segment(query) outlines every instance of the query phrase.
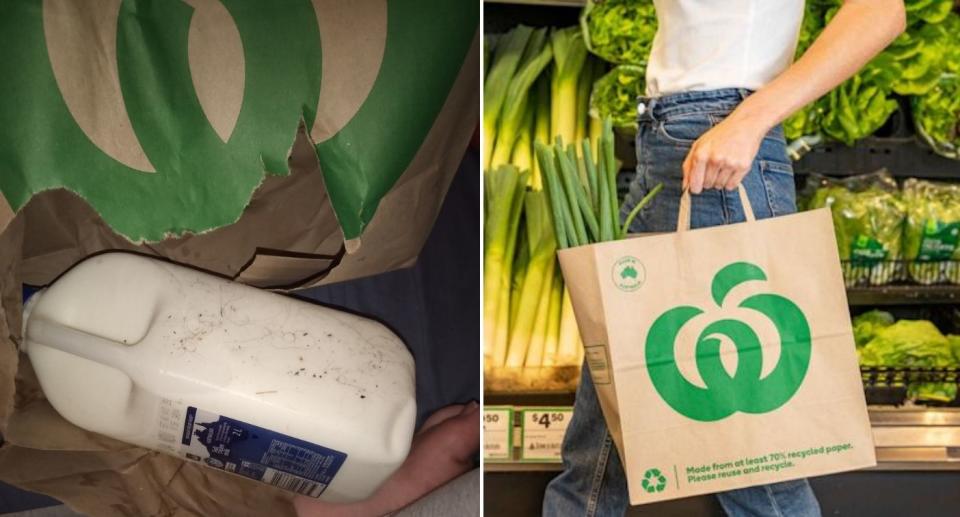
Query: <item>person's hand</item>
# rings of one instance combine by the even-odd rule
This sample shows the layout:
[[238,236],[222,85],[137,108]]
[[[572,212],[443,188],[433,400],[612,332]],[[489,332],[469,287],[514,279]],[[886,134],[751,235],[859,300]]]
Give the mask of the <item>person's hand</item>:
[[739,119],[735,112],[702,135],[692,146],[683,164],[683,187],[688,188],[692,194],[699,194],[705,189],[722,189],[733,190],[738,186],[749,171],[766,131],[758,125]]
[[480,449],[480,415],[479,404],[473,402],[468,404],[447,406],[433,413],[424,423],[414,438],[410,453],[399,469],[368,500],[343,504],[329,503],[305,496],[295,496],[294,505],[298,517],[371,517],[389,514],[407,506],[435,489],[472,469],[474,457]]

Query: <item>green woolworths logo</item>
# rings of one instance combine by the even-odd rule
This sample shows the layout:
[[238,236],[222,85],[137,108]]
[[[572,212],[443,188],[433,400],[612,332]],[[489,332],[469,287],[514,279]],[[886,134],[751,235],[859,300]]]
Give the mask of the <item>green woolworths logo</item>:
[[[738,411],[755,414],[770,412],[785,404],[798,390],[808,369],[811,351],[810,329],[804,314],[794,302],[777,294],[762,293],[745,298],[738,306],[759,312],[771,320],[779,333],[781,352],[778,362],[770,374],[761,379],[762,349],[758,335],[746,324],[736,319],[722,319],[708,324],[698,337],[695,350],[697,368],[707,388],[700,387],[688,381],[678,369],[674,350],[675,340],[682,327],[690,320],[704,313],[701,309],[689,306],[680,306],[667,310],[654,321],[647,336],[645,352],[648,371],[655,388],[664,401],[679,413],[697,421],[714,421],[722,419]],[[765,274],[757,265],[738,261],[723,268],[712,279],[711,294],[718,307],[722,307],[724,299],[732,288],[746,281],[763,281],[767,279]],[[738,360],[735,374],[731,376],[720,362],[720,336],[726,336],[736,347]]]
[[453,88],[477,31],[479,12],[474,1],[410,0],[336,2],[332,0],[224,0],[60,2],[35,1],[3,2],[0,11],[0,77],[4,78],[0,106],[0,126],[13,129],[0,143],[0,195],[16,212],[36,193],[61,187],[80,195],[117,231],[133,240],[153,241],[188,232],[200,232],[235,222],[266,175],[289,173],[288,155],[301,124],[310,135],[332,206],[347,240],[357,238],[372,219],[381,200],[413,162]]

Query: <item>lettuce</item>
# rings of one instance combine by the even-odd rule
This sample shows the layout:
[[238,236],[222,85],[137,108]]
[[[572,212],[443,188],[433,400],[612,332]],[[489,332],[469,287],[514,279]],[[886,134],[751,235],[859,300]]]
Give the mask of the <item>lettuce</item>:
[[857,349],[861,348],[874,338],[880,330],[894,324],[894,316],[889,312],[878,310],[871,310],[853,318],[852,323],[855,342]]
[[953,0],[905,0],[905,5],[908,25],[912,25],[923,22],[933,24],[942,22],[950,13],[953,6]]
[[898,109],[898,104],[892,97],[893,86],[900,76],[901,71],[895,59],[889,54],[881,53],[850,79],[846,80],[822,99],[824,112],[822,117],[821,128],[825,134],[849,146],[853,145],[856,141],[871,135],[883,126],[891,115]]
[[[929,320],[901,320],[876,332],[875,336],[860,350],[860,363],[865,366],[940,368],[956,365],[950,342]],[[957,396],[957,386],[953,383],[910,383],[908,387],[908,396],[921,400],[949,402]]]
[[946,335],[952,354],[953,354],[955,363],[960,364],[960,335],[952,335]]
[[[823,115],[823,106],[819,100],[811,103],[794,113],[783,122],[785,137],[790,141],[806,135],[820,134],[820,122]],[[800,58],[806,51],[823,29],[825,24],[824,16],[826,8],[823,4],[812,1],[805,2],[804,16],[801,24],[797,48],[795,54],[796,58]]]

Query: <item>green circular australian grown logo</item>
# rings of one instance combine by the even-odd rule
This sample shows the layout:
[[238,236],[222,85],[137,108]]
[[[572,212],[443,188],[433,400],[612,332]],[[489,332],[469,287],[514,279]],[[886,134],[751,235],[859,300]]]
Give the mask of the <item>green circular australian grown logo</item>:
[[612,267],[612,279],[615,286],[622,291],[630,292],[639,289],[645,281],[646,277],[646,272],[644,266],[637,258],[630,256],[624,256],[617,260]]

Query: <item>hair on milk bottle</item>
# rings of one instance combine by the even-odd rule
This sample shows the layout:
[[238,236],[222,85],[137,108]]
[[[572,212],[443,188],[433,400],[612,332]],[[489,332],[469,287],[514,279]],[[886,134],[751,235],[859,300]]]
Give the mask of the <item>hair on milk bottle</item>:
[[46,397],[63,418],[84,429],[331,502],[365,499],[404,461],[410,446],[416,418],[414,366],[410,353],[394,333],[375,321],[230,281],[192,269],[130,253],[112,252],[88,258],[31,298],[25,308],[23,350],[28,354]]

